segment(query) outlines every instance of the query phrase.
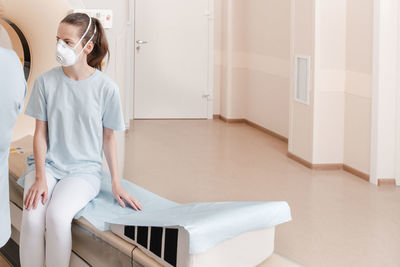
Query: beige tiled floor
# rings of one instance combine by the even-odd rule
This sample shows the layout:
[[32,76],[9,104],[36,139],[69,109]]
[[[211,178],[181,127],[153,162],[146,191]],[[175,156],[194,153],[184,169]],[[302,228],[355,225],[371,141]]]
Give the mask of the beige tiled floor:
[[302,267],[302,265],[300,265],[290,260],[275,253],[274,253],[264,261],[264,262],[257,266],[258,267]]
[[219,120],[145,120],[135,122],[135,128],[127,134],[126,157],[124,177],[160,195],[182,203],[198,201],[260,201],[283,200],[288,202],[292,210],[293,221],[278,227],[276,235],[276,253],[307,266],[387,266],[400,267],[400,188],[390,187],[377,187],[343,171],[315,171],[308,169],[286,157],[287,145],[280,141],[244,124],[227,124]]

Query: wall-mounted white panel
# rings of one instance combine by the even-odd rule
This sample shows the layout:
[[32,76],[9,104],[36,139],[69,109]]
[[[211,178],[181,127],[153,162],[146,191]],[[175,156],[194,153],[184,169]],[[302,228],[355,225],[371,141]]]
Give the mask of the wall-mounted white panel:
[[76,13],[85,13],[91,16],[92,17],[99,19],[105,29],[109,29],[112,28],[113,13],[112,10],[108,9],[74,9],[73,12]]
[[295,83],[295,100],[297,101],[308,105],[309,103],[309,93],[310,71],[310,57],[308,56],[296,56],[295,59],[295,78],[296,76]]

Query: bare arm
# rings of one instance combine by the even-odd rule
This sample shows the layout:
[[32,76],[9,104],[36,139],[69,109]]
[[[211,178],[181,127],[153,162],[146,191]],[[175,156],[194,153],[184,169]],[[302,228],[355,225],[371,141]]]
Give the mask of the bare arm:
[[34,135],[33,146],[33,151],[35,160],[36,174],[36,178],[35,182],[28,191],[25,198],[24,202],[25,206],[28,211],[32,206],[35,210],[41,196],[43,205],[45,204],[48,198],[48,191],[46,178],[45,165],[45,159],[47,151],[47,122],[39,120],[36,120],[36,126]]
[[112,182],[112,188],[114,196],[122,207],[125,207],[125,202],[124,204],[123,199],[127,201],[135,210],[141,210],[142,208],[139,202],[127,192],[123,188],[121,185],[120,180],[118,169],[117,154],[117,146],[115,138],[114,131],[111,129],[104,127],[103,130],[103,148],[110,171]]
[[36,174],[36,180],[46,179],[45,172],[45,161],[47,149],[47,122],[38,120],[36,120],[36,125],[33,143],[33,151],[35,160]]

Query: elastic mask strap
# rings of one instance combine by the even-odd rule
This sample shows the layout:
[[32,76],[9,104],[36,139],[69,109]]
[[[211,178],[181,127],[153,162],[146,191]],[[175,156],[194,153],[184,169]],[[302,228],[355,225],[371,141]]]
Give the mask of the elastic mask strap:
[[78,55],[78,57],[87,46],[93,38],[97,31],[96,27],[95,25],[94,33],[93,34],[81,50]]
[[85,37],[89,30],[91,26],[92,20],[90,16],[88,15],[87,15],[89,18],[89,23],[87,28],[85,32],[74,47],[75,50],[76,48],[82,41],[84,37]]

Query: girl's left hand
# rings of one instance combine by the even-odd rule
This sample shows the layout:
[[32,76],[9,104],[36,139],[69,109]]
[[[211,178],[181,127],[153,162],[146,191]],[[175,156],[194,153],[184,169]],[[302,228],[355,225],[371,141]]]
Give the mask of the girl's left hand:
[[127,201],[132,207],[133,208],[138,211],[138,210],[142,210],[142,207],[139,202],[124,189],[121,185],[122,184],[113,184],[112,187],[112,191],[115,198],[119,203],[120,205],[121,206],[125,208],[126,205],[125,204],[123,200]]

